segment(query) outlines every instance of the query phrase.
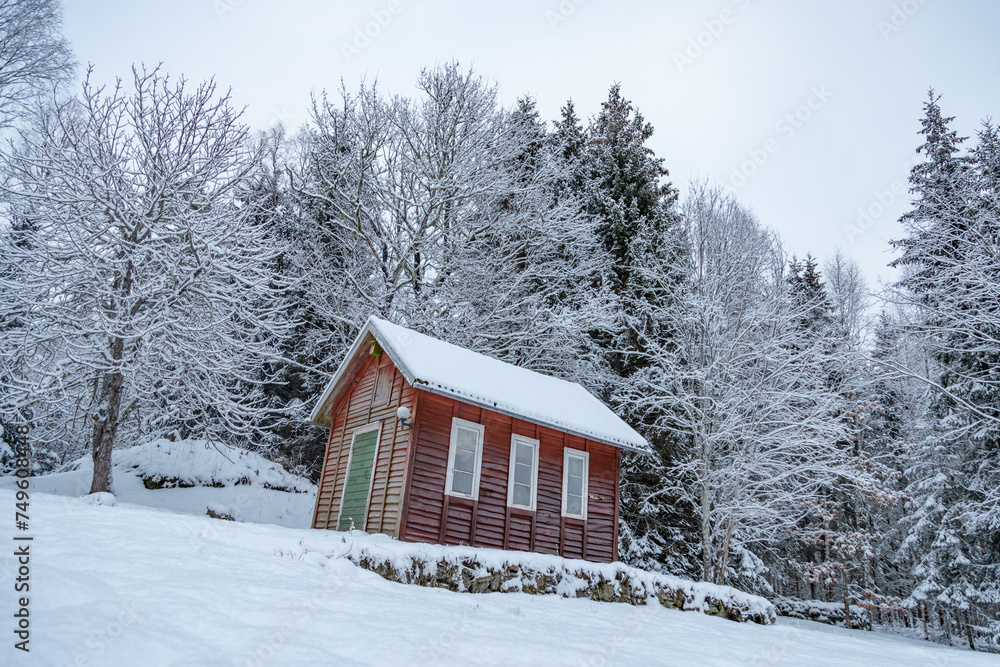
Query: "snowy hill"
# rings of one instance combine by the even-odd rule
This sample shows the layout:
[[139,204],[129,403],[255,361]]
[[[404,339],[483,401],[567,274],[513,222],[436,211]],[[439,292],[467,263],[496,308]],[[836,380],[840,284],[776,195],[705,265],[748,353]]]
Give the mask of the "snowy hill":
[[[355,537],[339,533],[224,521],[135,506],[104,506],[37,492],[48,481],[41,477],[32,496],[31,654],[21,654],[6,640],[0,650],[0,665],[248,665],[567,665],[951,665],[996,665],[996,657],[875,633],[844,630],[809,622],[780,619],[777,625],[763,626],[645,605],[610,604],[581,599],[511,593],[469,595],[390,582],[335,555],[345,551]],[[0,506],[14,507],[14,492],[0,489]],[[14,560],[7,554],[2,562],[7,588]],[[10,522],[4,522],[0,537],[10,545]],[[364,538],[377,546],[380,538]]]
[[[147,444],[113,452],[113,479],[118,502],[154,507],[190,514],[205,515],[208,510],[240,521],[275,524],[288,527],[309,528],[315,499],[316,487],[307,480],[287,472],[279,465],[253,452],[222,446],[213,446],[201,440],[156,440]],[[89,492],[94,466],[88,456],[66,466],[65,471],[33,478],[31,487],[37,492],[79,497]],[[14,477],[0,478],[0,488],[14,489]]]

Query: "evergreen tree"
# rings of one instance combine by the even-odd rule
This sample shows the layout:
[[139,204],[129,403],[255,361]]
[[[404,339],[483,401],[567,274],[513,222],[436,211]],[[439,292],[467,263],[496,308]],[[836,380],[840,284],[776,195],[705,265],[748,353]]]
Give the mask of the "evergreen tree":
[[[597,239],[612,259],[607,281],[619,307],[619,318],[609,326],[592,328],[591,334],[608,357],[615,376],[605,391],[608,397],[646,362],[646,340],[666,345],[670,332],[651,316],[651,300],[664,298],[663,284],[649,285],[648,272],[637,269],[642,264],[674,270],[683,251],[677,207],[678,192],[666,179],[669,173],[647,144],[654,130],[632,103],[622,96],[620,86],[614,83],[600,111],[583,131],[571,100],[566,104],[552,136],[570,176],[560,182],[560,188],[581,194],[586,212],[595,220]],[[635,426],[647,435],[654,447],[656,458],[625,456],[622,467],[621,550],[624,558],[646,565],[672,563],[671,568],[691,568],[692,554],[678,548],[681,533],[692,528],[692,515],[674,492],[668,491],[667,471],[680,443],[669,431],[651,428],[664,415],[630,412]],[[683,279],[678,272],[668,278],[674,282]]]
[[968,154],[959,152],[963,141],[949,126],[953,119],[942,115],[937,96],[930,90],[921,129],[924,140],[918,151],[926,160],[912,169],[910,182],[915,204],[901,220],[908,234],[893,244],[904,251],[895,264],[906,271],[897,286],[897,296],[913,307],[916,313],[906,332],[923,342],[933,363],[927,381],[935,389],[928,432],[917,445],[912,466],[907,472],[915,502],[902,550],[911,560],[917,583],[909,597],[910,604],[936,610],[944,635],[963,634],[972,648],[978,632],[996,631],[995,612],[1000,595],[998,585],[1000,522],[995,511],[1000,426],[1000,310],[996,297],[1000,279],[997,261],[998,218],[995,203],[995,135],[988,125],[980,135],[981,145]]
[[549,136],[556,158],[562,162],[564,174],[556,180],[554,186],[555,196],[559,198],[565,196],[583,199],[584,187],[584,155],[586,140],[584,129],[576,114],[574,102],[570,99],[561,110],[561,118],[554,123],[553,131]]
[[662,182],[669,174],[663,163],[646,144],[653,134],[653,127],[621,92],[619,84],[611,86],[607,99],[587,130],[585,155],[587,210],[598,219],[598,235],[613,258],[614,286],[620,295],[629,289],[635,261],[634,242],[642,231],[652,234],[676,222],[677,190],[669,183]]

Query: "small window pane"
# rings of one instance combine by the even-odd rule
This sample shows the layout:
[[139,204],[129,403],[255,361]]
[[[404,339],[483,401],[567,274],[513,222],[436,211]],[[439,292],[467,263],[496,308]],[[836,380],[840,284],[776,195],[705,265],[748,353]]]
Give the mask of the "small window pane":
[[458,428],[457,433],[457,448],[472,451],[477,450],[478,433],[470,429]]
[[526,507],[530,507],[530,487],[525,485],[516,484],[514,485],[513,502],[514,504]]
[[574,476],[571,475],[568,479],[568,491],[570,495],[582,496],[583,492],[583,482],[582,477]]
[[567,500],[567,513],[574,515],[582,515],[582,500],[580,496],[570,495]]
[[582,477],[583,473],[584,461],[582,457],[570,456],[568,459],[569,474],[579,477]]
[[532,470],[530,466],[522,465],[518,463],[515,467],[514,479],[515,483],[530,485],[532,476]]
[[456,470],[453,475],[452,491],[464,494],[471,495],[473,483],[473,474],[471,473],[458,471]]
[[518,443],[516,447],[516,462],[530,466],[533,462],[533,447],[530,445],[522,443]]
[[457,449],[455,456],[455,470],[470,473],[474,471],[476,455],[475,451],[470,451],[462,449]]

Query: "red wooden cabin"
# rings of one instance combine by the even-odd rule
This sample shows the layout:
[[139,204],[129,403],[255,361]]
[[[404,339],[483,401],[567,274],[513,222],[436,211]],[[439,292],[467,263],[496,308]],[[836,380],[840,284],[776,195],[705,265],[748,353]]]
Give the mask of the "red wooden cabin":
[[648,443],[582,386],[518,367],[371,317],[362,330],[312,412],[311,420],[330,428],[313,521],[314,528],[382,533],[407,541],[525,550],[601,562],[617,560],[619,462],[621,449],[649,453]]

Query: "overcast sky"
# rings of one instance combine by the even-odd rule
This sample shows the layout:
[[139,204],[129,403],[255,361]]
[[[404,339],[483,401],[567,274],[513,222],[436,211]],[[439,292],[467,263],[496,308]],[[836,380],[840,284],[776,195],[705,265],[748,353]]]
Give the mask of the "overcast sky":
[[129,76],[132,63],[163,64],[166,71],[197,81],[214,76],[246,108],[246,122],[260,130],[280,121],[294,129],[306,120],[310,92],[337,88],[342,78],[353,90],[363,77],[376,78],[388,92],[412,93],[420,68],[455,58],[496,83],[505,105],[526,93],[535,97],[543,117],[552,121],[571,96],[584,118],[595,113],[613,81],[656,128],[650,143],[682,190],[692,178],[725,184],[767,224],[778,231],[792,252],[824,258],[840,246],[860,263],[871,283],[890,278],[888,240],[900,234],[897,218],[906,208],[905,180],[917,146],[921,106],[931,85],[943,96],[941,104],[962,135],[973,135],[983,118],[1000,115],[997,67],[1000,62],[1000,2],[963,0],[842,0],[832,1],[722,0],[679,2],[584,0],[512,0],[484,3],[449,0],[175,0],[153,3],[119,0],[67,0],[64,25],[80,63],[91,63],[100,82]]

